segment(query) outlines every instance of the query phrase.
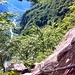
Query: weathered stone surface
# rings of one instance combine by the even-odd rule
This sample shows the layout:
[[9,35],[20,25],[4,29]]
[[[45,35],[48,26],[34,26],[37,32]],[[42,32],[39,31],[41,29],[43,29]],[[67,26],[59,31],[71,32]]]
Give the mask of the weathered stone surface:
[[7,66],[6,71],[14,70],[22,72],[26,73],[24,72],[29,72],[29,71],[22,63],[20,64],[13,64],[15,63],[11,64],[8,68]]
[[32,73],[26,73],[24,74],[20,74],[23,75],[32,75]]
[[[32,73],[34,74],[32,75],[75,75],[75,67],[71,68],[73,67],[67,69],[63,69],[65,66],[70,66],[74,64],[75,64],[75,27],[71,29],[63,38],[61,43],[58,47],[54,52],[54,53],[47,58],[41,62],[37,64]],[[53,70],[52,71],[47,73],[43,72],[41,73],[42,70]],[[56,69],[59,68],[57,69],[61,68],[63,68],[59,70],[53,71],[54,70],[52,69]],[[51,64],[52,63],[54,64]]]

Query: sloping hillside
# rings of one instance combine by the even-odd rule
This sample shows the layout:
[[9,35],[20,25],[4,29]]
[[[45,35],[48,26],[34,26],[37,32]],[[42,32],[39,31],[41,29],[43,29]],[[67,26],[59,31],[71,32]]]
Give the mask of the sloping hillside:
[[21,22],[20,24],[22,28],[21,28],[22,30],[25,26],[26,25],[30,25],[31,23],[34,24],[39,25],[37,26],[41,27],[45,25],[52,25],[52,23],[57,21],[59,17],[61,20],[69,10],[68,6],[70,6],[71,5],[73,0],[42,0],[41,3],[42,4],[37,4],[35,5],[29,10],[24,13],[22,17]]
[[[47,2],[44,0],[43,0],[42,4],[38,4],[35,6],[30,10],[25,12],[24,16],[23,17],[21,23],[23,29],[25,25],[25,28],[21,33],[20,35],[15,35],[12,39],[8,40],[8,39],[5,35],[4,27],[6,30],[7,26],[5,28],[5,24],[8,23],[8,25],[12,25],[11,24],[7,18],[9,16],[7,16],[8,14],[7,13],[3,14],[1,14],[0,22],[3,24],[0,28],[2,32],[0,32],[0,36],[1,36],[0,40],[1,47],[0,49],[3,50],[0,57],[1,57],[1,62],[0,60],[1,65],[0,67],[4,67],[3,66],[5,62],[4,59],[11,60],[8,62],[9,66],[11,63],[24,63],[28,68],[32,70],[33,66],[35,65],[34,63],[38,62],[38,64],[32,73],[34,75],[38,74],[34,72],[36,72],[42,68],[42,73],[44,72],[44,74],[39,73],[42,75],[51,75],[49,74],[55,75],[74,75],[75,73],[75,69],[68,70],[63,70],[64,67],[71,67],[72,69],[75,60],[74,61],[75,53],[75,39],[72,38],[75,38],[75,33],[74,35],[75,29],[75,0],[74,1],[72,5],[71,6],[72,1],[70,0],[61,0],[56,3],[57,2],[56,0],[50,1],[51,0],[46,0]],[[65,37],[64,35],[65,35],[68,30],[70,29],[73,28]],[[41,24],[35,25],[37,20],[39,24],[39,19],[40,20]],[[48,70],[50,71],[49,68],[51,71],[55,71],[57,72],[48,73],[47,69]],[[48,58],[49,58],[49,61],[46,60],[47,58],[45,57],[49,56]],[[61,73],[58,71],[62,68],[63,72],[62,70]],[[45,16],[46,15],[47,17],[40,19],[43,16]],[[57,6],[57,9],[59,6],[60,10],[55,9]],[[51,66],[51,64],[55,64],[54,67]],[[51,6],[48,8],[49,3],[50,3]],[[47,20],[48,20],[46,27],[45,25]],[[22,22],[27,23],[22,25]],[[55,49],[57,50],[52,54]],[[50,14],[50,10],[52,10],[52,14],[51,12]],[[61,40],[63,41],[60,45]],[[15,74],[12,74],[10,71],[10,75],[11,74],[13,75]],[[37,10],[39,12],[36,14]],[[40,27],[42,26],[45,26],[42,28]],[[5,75],[9,75],[9,73],[8,74],[4,74]],[[46,10],[48,10],[49,9],[48,13]],[[46,71],[43,71],[43,69],[46,70]],[[64,36],[64,38],[62,39],[62,37]],[[49,67],[45,67],[45,65],[47,66]],[[47,5],[44,7],[42,6]],[[41,60],[46,59],[43,61]],[[1,75],[3,74],[3,72],[2,70],[2,74]],[[51,62],[50,63],[50,64],[47,63]],[[70,66],[67,65],[71,64],[70,65]],[[36,7],[37,9],[34,8]],[[55,68],[53,69],[50,68]],[[67,11],[67,15],[66,13]],[[49,15],[51,14],[51,16]],[[37,26],[41,26],[39,27]],[[7,64],[7,60],[6,62]],[[73,67],[75,68],[75,66]],[[48,74],[46,74],[47,72]],[[33,12],[34,11],[36,12]],[[32,16],[29,16],[30,15]],[[42,63],[39,63],[40,62]],[[43,68],[42,67],[43,65]]]
[[33,75],[75,75],[75,58],[74,60],[75,56],[75,34],[74,36],[75,31],[75,27],[71,29],[64,37],[61,43],[58,48],[57,50],[56,48],[56,52],[55,52],[40,63],[37,65],[36,66],[33,71],[33,73],[32,71]]

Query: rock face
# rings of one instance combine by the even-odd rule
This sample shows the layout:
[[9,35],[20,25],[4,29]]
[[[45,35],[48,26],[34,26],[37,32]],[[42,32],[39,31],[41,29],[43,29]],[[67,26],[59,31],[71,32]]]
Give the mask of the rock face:
[[29,70],[22,64],[11,64],[10,66],[6,68],[6,71],[14,70],[13,71],[15,70],[18,71],[22,73],[29,72]]
[[63,38],[61,43],[58,48],[53,52],[55,53],[51,55],[47,58],[41,62],[36,65],[32,72],[33,74],[34,75],[75,75],[75,27],[71,29]]

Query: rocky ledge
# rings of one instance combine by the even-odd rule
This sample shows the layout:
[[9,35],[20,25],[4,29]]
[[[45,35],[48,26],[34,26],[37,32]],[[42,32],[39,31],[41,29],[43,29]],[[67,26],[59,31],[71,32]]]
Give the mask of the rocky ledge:
[[71,29],[63,38],[61,44],[57,46],[57,48],[52,55],[51,55],[41,62],[37,64],[33,70],[32,69],[32,74],[35,75],[75,75],[75,27]]

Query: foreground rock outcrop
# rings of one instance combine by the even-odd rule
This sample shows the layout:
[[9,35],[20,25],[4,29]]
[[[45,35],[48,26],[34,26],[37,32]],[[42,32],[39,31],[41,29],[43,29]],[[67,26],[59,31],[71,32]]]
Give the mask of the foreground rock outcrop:
[[33,75],[75,75],[75,27],[71,29],[63,38],[61,43],[54,52],[54,53],[41,62],[36,65],[32,72]]
[[22,64],[16,64],[15,63],[11,64],[8,68],[7,66],[6,71],[15,71],[19,73],[23,74],[27,72],[29,72],[29,70],[23,65],[25,64],[20,63]]

